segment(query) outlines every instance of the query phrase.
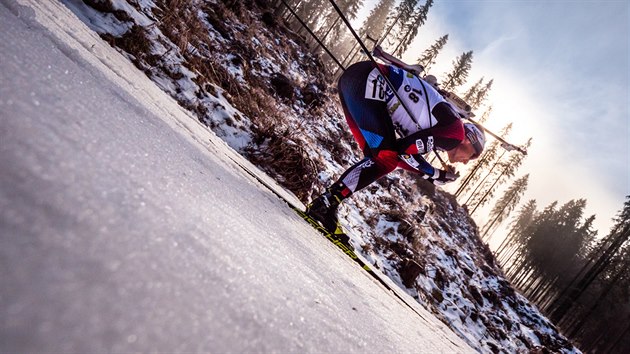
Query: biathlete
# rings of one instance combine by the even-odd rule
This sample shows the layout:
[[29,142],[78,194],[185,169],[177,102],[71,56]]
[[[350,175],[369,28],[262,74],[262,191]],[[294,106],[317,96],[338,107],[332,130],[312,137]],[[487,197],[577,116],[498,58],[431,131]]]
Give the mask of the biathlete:
[[454,109],[432,85],[409,72],[395,66],[379,64],[412,114],[411,117],[385,82],[379,71],[371,61],[356,63],[349,67],[339,79],[338,88],[343,110],[350,129],[364,155],[363,159],[346,170],[337,181],[327,188],[325,192],[314,200],[307,207],[306,213],[321,223],[332,234],[343,235],[337,216],[338,207],[343,200],[397,168],[419,173],[422,177],[435,184],[449,183],[457,179],[460,175],[434,167],[421,156],[435,149],[446,151],[451,163],[465,163],[476,158],[482,153],[485,142],[485,136],[481,128],[471,123],[464,123]]

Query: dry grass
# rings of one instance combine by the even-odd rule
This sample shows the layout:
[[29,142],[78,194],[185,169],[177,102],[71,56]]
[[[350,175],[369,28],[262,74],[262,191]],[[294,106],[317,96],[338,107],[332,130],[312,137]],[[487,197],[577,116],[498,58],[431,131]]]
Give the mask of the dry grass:
[[295,132],[288,128],[281,130],[271,124],[261,129],[259,128],[255,130],[256,137],[264,139],[263,143],[255,147],[252,147],[247,150],[249,158],[256,164],[273,173],[281,184],[293,192],[302,200],[307,200],[316,181],[318,168],[314,162],[308,156],[307,152],[297,139]]
[[157,25],[165,36],[169,38],[180,50],[183,53],[187,52],[189,44],[196,46],[204,42],[208,31],[197,15],[197,9],[199,5],[195,0],[159,0],[157,3],[157,8],[155,12],[158,18]]
[[115,37],[108,34],[101,35],[101,37],[111,45],[119,48],[132,55],[136,58],[136,65],[140,65],[140,61],[148,57],[150,53],[152,45],[147,29],[138,25],[134,25],[120,37]]

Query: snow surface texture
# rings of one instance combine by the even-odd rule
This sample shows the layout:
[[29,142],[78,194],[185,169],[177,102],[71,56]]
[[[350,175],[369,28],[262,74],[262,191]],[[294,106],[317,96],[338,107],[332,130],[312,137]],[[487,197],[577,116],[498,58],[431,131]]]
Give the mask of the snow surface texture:
[[[463,210],[438,191],[431,197],[418,193],[412,197],[400,185],[412,185],[415,177],[402,174],[381,182],[381,188],[371,188],[354,196],[343,208],[342,215],[353,236],[353,242],[371,262],[379,267],[421,304],[427,307],[477,350],[484,352],[497,351],[520,352],[540,346],[563,352],[575,352],[540,313],[512,289],[491,261],[487,260],[487,248],[479,242],[472,222]],[[111,13],[104,14],[89,7],[77,0],[66,0],[65,4],[97,33],[118,36],[134,24],[145,26],[152,41],[151,54],[162,59],[159,65],[149,65],[128,53],[123,53],[150,76],[155,83],[185,107],[208,107],[204,110],[193,109],[197,116],[177,120],[176,127],[185,127],[190,138],[209,148],[203,131],[192,120],[196,118],[206,124],[232,148],[242,151],[252,144],[251,125],[255,120],[233,107],[222,87],[203,87],[197,83],[198,73],[189,70],[178,46],[165,37],[153,23],[155,3],[151,1],[137,1],[133,7],[124,1],[112,1],[114,8],[125,12],[131,20],[121,22]],[[256,89],[246,78],[256,77],[267,80],[279,71],[301,86],[309,84],[313,79],[302,66],[307,60],[295,60],[284,54],[278,45],[291,48],[304,58],[295,42],[276,38],[264,28],[258,28],[259,34],[247,40],[259,54],[246,72],[238,52],[226,51],[228,41],[206,21],[209,37],[216,42],[216,58],[245,90]],[[287,103],[277,103],[276,108],[294,131],[298,131],[312,158],[320,163],[320,183],[325,186],[340,173],[350,160],[358,160],[358,155],[340,158],[339,150],[333,152],[321,143],[331,141],[331,133],[346,130],[338,105],[331,101],[318,110],[326,117],[323,121],[313,121],[313,115],[297,91],[297,100]],[[401,220],[383,207],[384,201],[413,200],[418,210],[428,213],[423,220]],[[411,289],[404,288],[398,272],[402,258],[416,258],[422,266],[422,272]],[[105,65],[113,68],[122,78],[128,75],[116,68],[109,55],[100,57]],[[83,46],[93,51],[108,47],[94,44],[96,36]],[[242,32],[245,27],[232,19],[224,23]],[[333,138],[349,153],[353,150],[346,140]],[[401,227],[410,221],[413,229],[412,237]],[[133,92],[144,101],[146,92]],[[201,49],[187,47],[188,52]],[[232,190],[223,184],[221,190]],[[201,19],[208,16],[200,11]]]
[[291,211],[285,204],[240,169],[231,159],[255,169],[188,113],[59,3],[23,0],[16,3],[4,0],[0,1],[0,81],[0,143],[0,257],[4,269],[0,282],[0,352],[410,352],[473,352],[469,347],[431,314],[421,309],[422,317],[409,309]]

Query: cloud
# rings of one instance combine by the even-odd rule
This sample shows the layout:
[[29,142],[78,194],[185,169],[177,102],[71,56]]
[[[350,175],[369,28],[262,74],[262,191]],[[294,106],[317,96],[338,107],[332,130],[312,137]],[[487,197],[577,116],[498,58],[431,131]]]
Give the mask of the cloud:
[[504,34],[499,37],[488,44],[480,51],[480,57],[489,57],[501,47],[507,43],[505,42],[513,41],[517,39],[521,36],[522,31],[521,33],[512,34],[508,35],[509,34]]
[[630,194],[629,168],[630,156],[628,139],[630,114],[628,88],[629,69],[628,4],[624,2],[491,2],[487,1],[461,2],[436,2],[429,14],[428,22],[421,28],[412,60],[444,34],[449,34],[449,41],[431,71],[438,76],[450,70],[453,60],[464,51],[474,50],[473,67],[469,76],[469,85],[482,77],[495,79],[490,99],[494,108],[488,127],[498,130],[509,121],[514,121],[514,132],[510,138],[520,143],[533,136],[534,142],[525,164],[519,173],[530,173],[530,187],[525,199],[537,198],[541,206],[557,200],[563,203],[571,199],[588,198],[587,214],[598,214],[596,225],[602,235],[607,233],[611,219],[623,204],[625,195]]

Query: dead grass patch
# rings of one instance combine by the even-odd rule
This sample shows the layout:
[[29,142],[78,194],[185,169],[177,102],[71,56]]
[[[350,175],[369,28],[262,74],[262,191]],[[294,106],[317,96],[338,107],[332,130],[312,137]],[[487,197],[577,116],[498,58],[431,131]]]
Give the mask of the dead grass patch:
[[157,25],[165,36],[181,50],[182,54],[186,52],[189,44],[196,46],[206,41],[207,33],[207,29],[197,14],[197,10],[200,5],[191,0],[158,0],[155,12],[159,19]]
[[147,57],[150,53],[152,46],[148,31],[143,27],[138,25],[134,25],[120,37],[115,37],[109,34],[103,34],[100,36],[112,46],[120,48],[126,52],[134,56],[138,61]]
[[300,200],[307,200],[311,193],[311,190],[316,183],[318,169],[316,165],[302,146],[291,129],[287,128],[280,130],[274,126],[265,126],[267,127],[254,129],[255,135],[260,139],[264,139],[263,143],[250,147],[246,150],[249,158],[256,164],[274,175],[280,184],[292,191]]
[[82,0],[85,4],[101,12],[106,13],[110,13],[114,15],[117,19],[123,22],[129,22],[134,20],[125,12],[126,11],[115,9],[112,0]]

